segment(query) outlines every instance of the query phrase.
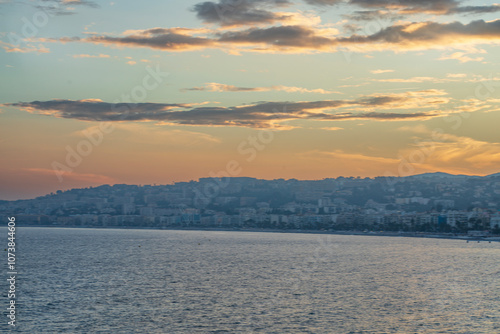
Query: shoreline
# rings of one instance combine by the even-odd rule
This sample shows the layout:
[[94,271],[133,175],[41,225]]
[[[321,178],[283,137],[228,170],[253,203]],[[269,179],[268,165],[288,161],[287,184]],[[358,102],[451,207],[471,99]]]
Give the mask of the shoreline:
[[372,231],[368,232],[358,231],[341,231],[319,230],[302,230],[294,229],[290,230],[247,228],[234,228],[198,227],[194,228],[184,227],[175,228],[171,227],[167,228],[131,226],[115,226],[111,227],[95,226],[65,226],[43,225],[26,225],[22,226],[17,226],[22,228],[26,227],[31,228],[35,227],[48,228],[92,229],[138,230],[153,230],[176,231],[201,231],[238,232],[276,233],[288,233],[311,234],[317,234],[357,236],[370,236],[393,237],[419,238],[456,240],[471,241],[489,241],[500,242],[500,236],[496,235],[481,237],[464,235],[448,234],[428,232],[389,232],[385,231],[377,232]]

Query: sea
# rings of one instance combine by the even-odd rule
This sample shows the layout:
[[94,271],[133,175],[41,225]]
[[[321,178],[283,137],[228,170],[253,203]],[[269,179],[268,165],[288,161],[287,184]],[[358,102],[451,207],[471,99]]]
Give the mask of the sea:
[[[1,265],[4,278],[1,285],[3,318],[0,327],[1,332],[38,333],[353,333],[481,333],[500,334],[500,243],[424,238],[229,231],[202,231],[18,227],[16,237],[16,327],[8,325],[7,277],[7,251]],[[7,229],[0,229],[4,243],[7,248]]]

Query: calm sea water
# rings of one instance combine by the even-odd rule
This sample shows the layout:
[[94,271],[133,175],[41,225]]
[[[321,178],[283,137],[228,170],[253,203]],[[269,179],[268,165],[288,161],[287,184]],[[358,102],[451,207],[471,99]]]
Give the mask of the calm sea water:
[[[239,232],[67,229],[51,228],[19,228],[17,232],[19,277],[17,281],[18,323],[16,331],[26,333],[445,333],[500,333],[500,243],[468,243],[464,241],[406,238]],[[2,279],[2,295],[5,302],[7,287]],[[2,330],[6,330],[7,318],[4,311]],[[2,263],[3,273],[7,273],[4,256]]]

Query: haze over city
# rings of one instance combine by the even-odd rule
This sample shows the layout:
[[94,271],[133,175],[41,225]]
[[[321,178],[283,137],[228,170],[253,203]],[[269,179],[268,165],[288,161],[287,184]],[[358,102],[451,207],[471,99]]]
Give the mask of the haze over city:
[[498,140],[500,75],[499,69],[500,6],[491,1],[417,1],[261,0],[209,2],[189,1],[96,2],[88,1],[54,1],[24,4],[9,0],[0,2],[0,52],[1,64],[0,123],[2,155],[0,200],[32,198],[60,190],[111,184],[167,184],[213,176],[245,176],[266,179],[291,179],[316,180],[346,176],[404,176],[432,172],[483,176],[499,172],[500,144]]

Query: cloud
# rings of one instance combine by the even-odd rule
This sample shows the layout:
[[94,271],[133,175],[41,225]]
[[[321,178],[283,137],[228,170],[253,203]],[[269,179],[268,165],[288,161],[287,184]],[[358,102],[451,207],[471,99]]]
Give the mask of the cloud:
[[169,110],[174,110],[177,108],[184,108],[188,105],[180,104],[142,103],[135,104],[117,103],[116,104],[104,102],[100,100],[86,99],[88,100],[62,100],[40,101],[35,101],[27,103],[19,103],[7,104],[3,105],[17,107],[32,113],[36,113],[44,115],[50,115],[63,118],[72,118],[89,121],[136,121],[154,119],[159,115]]
[[291,3],[287,0],[245,0],[241,1],[219,0],[219,2],[213,2],[209,1],[196,4],[191,10],[196,13],[197,18],[206,23],[215,23],[227,27],[246,25],[265,24],[270,24],[288,19],[289,15],[273,12],[268,9],[287,6]]
[[329,94],[342,94],[341,92],[335,91],[330,91],[322,89],[309,89],[300,87],[296,87],[284,86],[280,85],[278,86],[272,86],[271,88],[274,90],[280,91],[284,91],[289,93],[293,93],[297,92],[302,93],[310,93]]
[[[117,181],[113,178],[105,175],[93,174],[79,173],[72,171],[65,171],[64,174],[65,182],[82,182],[100,184],[112,184]],[[55,177],[56,175],[54,169],[34,168],[23,168],[22,170],[27,172],[30,174],[41,175],[47,177]]]
[[490,73],[488,77],[482,76],[483,75],[472,74],[472,78],[471,78],[465,81],[475,83],[484,82],[485,84],[484,86],[488,88],[488,90],[499,88],[500,86],[498,83],[500,81],[500,77],[498,76],[493,76],[493,73]]
[[7,42],[0,41],[0,46],[8,53],[12,52],[17,53],[30,53],[34,52],[39,54],[42,53],[48,53],[51,51],[50,50],[42,45],[43,44],[36,45],[25,43],[24,46],[15,45]]
[[342,130],[345,128],[337,127],[324,127],[320,128],[320,129],[328,131],[335,131]]
[[386,171],[396,168],[400,162],[398,159],[390,157],[375,156],[362,152],[348,152],[338,149],[339,150],[329,151],[315,150],[297,154],[299,159],[307,161],[310,165],[313,161],[313,165],[324,166],[328,166],[330,172],[338,166],[343,166],[348,168],[352,174],[351,175],[362,174],[375,176],[383,174]]
[[348,153],[341,150],[337,150],[329,152],[330,151],[320,151],[316,150],[311,152],[305,153],[311,156],[316,156],[320,157],[321,156],[325,157],[334,158],[347,161],[357,160],[365,162],[373,162],[393,164],[400,162],[397,159],[373,156],[370,156],[358,153]]
[[63,15],[71,15],[76,14],[73,6],[80,6],[92,8],[99,8],[100,6],[95,2],[87,0],[42,0],[32,7],[49,13],[52,15],[62,16]]
[[[365,10],[361,11],[356,11],[352,14],[346,14],[342,16],[351,21],[370,21],[378,19],[378,20],[385,19],[394,20],[398,18],[402,20],[403,16],[395,14],[391,12],[380,10]],[[361,27],[354,25],[346,25],[345,28],[347,28],[353,32],[357,31],[361,29]],[[352,28],[355,27],[355,29]]]
[[467,77],[467,74],[461,73],[451,73],[447,74],[447,77],[450,78],[463,78]]
[[[281,128],[280,123],[289,120],[308,120],[337,121],[361,119],[385,121],[416,120],[422,120],[448,115],[444,112],[434,111],[415,111],[412,109],[431,109],[450,101],[443,96],[445,92],[437,90],[424,90],[393,94],[376,94],[362,97],[352,100],[331,100],[296,102],[260,102],[255,104],[230,107],[202,107],[189,104],[138,103],[129,105],[124,103],[113,104],[97,100],[59,100],[24,102],[3,104],[8,107],[15,107],[33,113],[63,118],[69,118],[87,121],[153,121],[159,124],[182,125],[215,126],[234,126],[260,128]],[[397,109],[413,110],[409,112],[393,112]]]
[[223,92],[257,92],[278,91],[282,91],[290,93],[308,93],[331,94],[335,93],[339,94],[339,92],[325,90],[323,89],[310,89],[299,87],[293,87],[280,85],[267,87],[237,87],[237,86],[218,83],[206,83],[205,86],[200,87],[186,88],[180,91],[200,91]]
[[370,84],[367,82],[362,82],[364,83],[356,84],[349,84],[337,86],[340,88],[350,88],[359,87]]
[[252,28],[247,30],[226,32],[218,34],[218,42],[239,45],[247,45],[254,46],[254,50],[271,50],[269,51],[280,50],[285,51],[288,49],[302,49],[319,50],[330,49],[337,44],[336,40],[332,37],[323,35],[324,34],[337,32],[328,29],[324,31],[303,26],[295,25],[289,26],[277,26],[266,28]]
[[264,87],[237,87],[237,86],[218,83],[206,83],[205,86],[200,87],[186,88],[181,90],[184,91],[200,91],[223,92],[248,92],[262,91],[266,91],[270,90]]
[[477,140],[469,137],[452,135],[444,133],[434,133],[424,126],[420,125],[416,127],[403,127],[399,129],[406,132],[410,131],[420,136],[417,144],[399,151],[397,157],[390,157],[372,156],[365,153],[350,153],[340,150],[330,151],[312,151],[302,154],[302,158],[321,161],[326,164],[334,164],[338,162],[352,164],[354,170],[361,172],[373,172],[373,170],[380,170],[379,175],[385,170],[386,175],[392,175],[391,170],[399,170],[403,164],[410,175],[422,171],[444,171],[456,173],[478,174],[479,169],[486,174],[495,170],[500,162],[500,144]]
[[[185,146],[212,146],[221,143],[220,139],[209,134],[198,132],[176,129],[166,129],[163,127],[142,123],[120,123],[116,125],[116,129],[125,132],[126,138],[130,139],[135,144],[139,143],[150,146],[160,146],[165,147],[166,145]],[[86,138],[83,131],[79,135]]]
[[468,14],[479,14],[494,13],[500,11],[500,5],[498,4],[491,4],[493,5],[485,6],[469,6],[457,7],[449,9],[446,14],[459,14],[463,13]]
[[[459,0],[303,0],[308,4],[318,6],[352,6],[364,9],[355,11],[349,17],[354,20],[393,19],[406,15],[419,14],[443,15],[464,14],[477,14],[494,13],[500,11],[500,5],[496,4],[473,6],[462,6],[463,1]],[[264,23],[271,24],[286,19],[272,10],[276,8],[289,6],[293,3],[289,0],[246,0],[242,1],[220,0],[216,2],[209,1],[196,4],[192,10],[204,23],[215,23],[225,26],[232,26]]]
[[497,82],[500,81],[500,77],[493,76],[491,73],[488,78],[481,75],[474,74],[468,77],[467,74],[459,73],[455,74],[447,74],[445,78],[431,77],[421,77],[399,78],[375,79],[370,80],[376,82],[401,83],[441,83],[458,82],[463,83],[467,82],[474,83],[485,82],[489,82],[488,89],[493,89],[493,87],[499,87]]
[[421,151],[425,149],[426,154],[424,159],[421,158],[414,162],[415,165],[440,170],[447,168],[453,168],[457,166],[461,166],[471,171],[479,169],[495,167],[500,163],[500,143],[483,141],[464,136],[459,136],[430,130],[426,127],[422,125],[417,127],[406,127],[399,129],[403,131],[411,131],[416,134],[420,135],[420,139],[415,147],[406,149],[401,152],[402,156],[407,157],[416,156],[415,151]]
[[456,52],[449,55],[444,55],[438,59],[441,60],[457,60],[461,62],[462,63],[464,63],[472,61],[479,62],[484,60],[484,57],[478,57],[474,58],[467,56],[465,52]]
[[78,55],[73,55],[73,58],[110,58],[110,56],[105,54],[94,55],[84,54],[76,54]]
[[375,33],[367,35],[360,35],[356,34],[345,37],[339,36],[338,30],[330,27],[317,27],[298,25],[286,25],[261,28],[254,27],[249,29],[225,31],[202,29],[174,28],[155,28],[144,30],[125,31],[122,36],[94,35],[86,38],[72,37],[65,37],[57,39],[38,39],[43,42],[51,41],[63,42],[86,42],[90,43],[112,45],[120,47],[145,47],[169,51],[186,51],[210,48],[219,48],[238,55],[241,51],[266,52],[272,53],[285,52],[301,53],[322,52],[336,52],[347,49],[356,52],[363,52],[391,50],[396,52],[412,50],[439,49],[457,48],[470,50],[474,46],[480,44],[500,44],[500,19],[493,21],[479,20],[464,24],[460,22],[442,23],[435,22],[401,23],[384,28]]
[[445,23],[429,22],[411,23],[395,25],[385,28],[374,34],[365,36],[355,35],[349,37],[341,38],[337,40],[340,45],[347,46],[359,51],[380,50],[390,49],[396,51],[430,49],[437,49],[457,46],[481,44],[481,43],[492,44],[500,42],[500,20],[486,22],[483,20],[477,20],[467,24],[463,24],[459,22]]
[[373,74],[377,74],[390,73],[395,71],[393,70],[384,70],[380,69],[378,70],[371,70],[370,72]]
[[456,8],[460,1],[452,0],[350,0],[348,4],[357,5],[364,8],[377,8],[397,10],[398,12],[407,14],[414,13],[443,14],[447,12],[451,8]]
[[448,82],[451,80],[447,79],[442,79],[431,77],[411,77],[413,78],[401,79],[403,78],[382,79],[377,79],[373,81],[381,82],[402,83],[417,83],[430,82],[435,83],[444,82]]
[[100,36],[96,35],[83,39],[75,38],[77,39],[61,40],[62,41],[80,41],[98,44],[105,44],[121,46],[138,47],[147,47],[155,49],[159,49],[173,51],[181,51],[198,49],[202,49],[215,46],[215,41],[209,38],[194,36],[200,31],[196,29],[178,28],[152,28],[152,29],[133,31],[126,31],[127,36],[122,37]]
[[337,34],[339,30],[332,28],[317,29],[310,27],[295,25],[288,26],[278,26],[266,28],[252,28],[244,30],[220,32],[215,32],[205,29],[171,28],[155,28],[144,30],[125,31],[122,36],[94,35],[88,38],[70,37],[64,37],[56,39],[38,38],[44,42],[82,42],[111,45],[122,47],[146,47],[170,51],[187,51],[210,48],[220,48],[238,55],[240,51],[275,52],[279,51],[288,52],[310,52],[318,50],[325,50],[335,51],[332,47],[337,43],[331,34]]

